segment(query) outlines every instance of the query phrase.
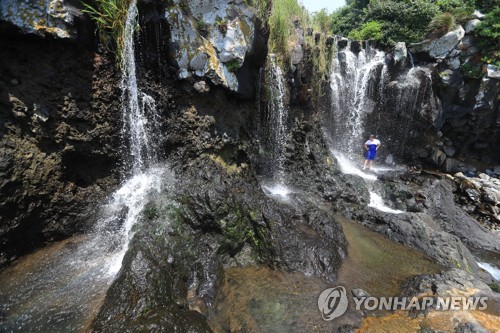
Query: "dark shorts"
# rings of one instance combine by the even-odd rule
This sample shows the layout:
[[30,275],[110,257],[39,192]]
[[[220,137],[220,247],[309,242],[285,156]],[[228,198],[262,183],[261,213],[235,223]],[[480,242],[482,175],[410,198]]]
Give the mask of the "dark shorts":
[[376,150],[374,151],[368,150],[366,154],[366,159],[369,160],[374,160],[376,156]]

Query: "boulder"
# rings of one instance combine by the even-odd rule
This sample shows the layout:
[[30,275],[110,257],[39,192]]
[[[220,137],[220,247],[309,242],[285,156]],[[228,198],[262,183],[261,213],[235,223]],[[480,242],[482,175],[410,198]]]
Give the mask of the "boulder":
[[245,1],[236,3],[216,0],[193,0],[184,4],[177,1],[167,8],[165,15],[169,25],[172,58],[176,61],[179,71],[183,75],[177,75],[181,80],[193,75],[209,78],[213,84],[222,86],[239,93],[240,87],[235,71],[243,65],[246,56],[253,52],[255,29],[254,14]]
[[441,58],[445,58],[458,44],[465,35],[465,30],[459,25],[458,28],[454,30],[449,32],[443,36],[435,40],[431,41],[428,48],[428,52],[430,56],[437,59]]
[[448,173],[458,172],[458,163],[455,159],[449,158],[447,158],[444,163],[444,171]]
[[292,65],[298,65],[301,61],[303,57],[304,54],[302,46],[300,44],[296,44],[292,51],[291,57],[291,61]]
[[435,149],[432,150],[430,158],[433,164],[437,166],[441,166],[446,159],[446,154],[441,151],[441,150],[435,148]]
[[473,19],[469,21],[465,24],[465,33],[469,34],[470,33],[482,22],[478,19]]
[[197,82],[193,85],[195,89],[196,90],[201,93],[210,91],[210,89],[208,85],[207,85],[205,81],[200,81],[198,82]]
[[456,149],[452,146],[445,146],[444,145],[443,150],[448,157],[452,157],[456,152]]
[[485,16],[486,15],[482,13],[478,10],[475,10],[471,16],[472,18],[477,19],[483,19]]
[[407,58],[407,51],[406,44],[403,42],[400,42],[396,43],[394,51],[394,61],[397,63],[406,58]]
[[490,64],[488,64],[487,67],[487,76],[490,78],[496,79],[500,79],[500,68],[494,65]]
[[0,0],[0,19],[10,23],[19,28],[22,33],[31,34],[35,34],[43,37],[48,36],[61,39],[73,39],[77,38],[77,30],[75,26],[75,18],[83,15],[79,10],[69,4],[69,1],[63,0],[27,0],[23,1],[13,0]]

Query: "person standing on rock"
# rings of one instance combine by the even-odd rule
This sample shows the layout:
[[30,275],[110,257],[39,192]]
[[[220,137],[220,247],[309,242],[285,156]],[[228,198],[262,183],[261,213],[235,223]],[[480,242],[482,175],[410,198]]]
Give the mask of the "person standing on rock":
[[379,148],[381,144],[379,140],[373,135],[374,134],[370,135],[369,140],[366,141],[364,145],[365,149],[367,150],[366,157],[363,168],[364,171],[367,167],[369,171],[372,167],[373,161],[375,159],[377,151]]

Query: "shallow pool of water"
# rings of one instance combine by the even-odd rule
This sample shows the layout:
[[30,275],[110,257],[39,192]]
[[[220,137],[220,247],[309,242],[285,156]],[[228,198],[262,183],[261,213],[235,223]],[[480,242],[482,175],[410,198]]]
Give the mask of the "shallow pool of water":
[[349,289],[362,288],[374,296],[394,296],[399,294],[400,284],[410,277],[423,274],[432,274],[440,271],[440,267],[424,254],[392,241],[379,234],[368,229],[357,223],[341,217],[336,218],[342,225],[348,244],[347,250],[348,254],[339,271],[339,283]]
[[210,319],[210,324],[215,332],[330,332],[340,325],[356,323],[357,314],[350,312],[332,322],[327,322],[322,319],[317,305],[318,297],[324,289],[341,285],[345,287],[350,295],[352,289],[361,288],[376,296],[393,296],[399,294],[400,286],[403,281],[414,275],[436,273],[441,268],[423,254],[391,241],[381,235],[371,231],[356,223],[343,218],[337,217],[341,222],[348,242],[348,256],[341,266],[338,279],[334,284],[315,277],[308,277],[301,273],[285,273],[263,267],[230,268],[225,270],[225,279],[217,297],[216,306]]
[[78,332],[86,329],[97,312],[114,275],[108,274],[108,268],[106,264],[106,258],[91,256],[86,258],[79,256],[77,260],[72,257],[75,251],[81,252],[81,244],[88,241],[83,237],[75,237],[61,242],[55,243],[28,256],[22,258],[0,272],[0,332]]

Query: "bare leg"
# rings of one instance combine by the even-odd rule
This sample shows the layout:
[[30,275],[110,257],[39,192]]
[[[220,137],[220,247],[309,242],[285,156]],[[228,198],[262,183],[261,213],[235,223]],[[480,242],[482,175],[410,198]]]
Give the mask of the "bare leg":
[[365,159],[364,163],[363,170],[366,169],[367,166],[369,161]]
[[371,170],[373,164],[373,160],[370,160],[368,163],[368,169]]

